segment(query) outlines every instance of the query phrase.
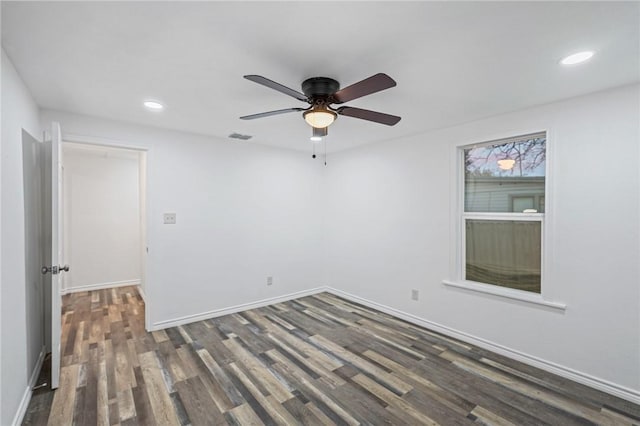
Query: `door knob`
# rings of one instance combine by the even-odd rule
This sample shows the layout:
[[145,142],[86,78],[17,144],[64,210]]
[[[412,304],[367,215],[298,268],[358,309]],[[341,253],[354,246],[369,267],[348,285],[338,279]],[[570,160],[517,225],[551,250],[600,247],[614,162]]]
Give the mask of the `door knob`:
[[63,266],[59,266],[58,268],[60,272],[65,271],[63,272],[68,272],[70,269],[69,265],[67,264]]

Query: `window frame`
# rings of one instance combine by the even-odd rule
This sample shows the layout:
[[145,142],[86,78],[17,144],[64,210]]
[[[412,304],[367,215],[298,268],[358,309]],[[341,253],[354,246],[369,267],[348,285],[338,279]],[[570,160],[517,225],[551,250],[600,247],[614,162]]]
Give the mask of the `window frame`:
[[[547,130],[511,132],[505,135],[496,135],[485,138],[480,137],[475,141],[458,143],[453,146],[454,152],[452,156],[452,169],[455,174],[452,184],[451,193],[456,195],[451,197],[452,231],[453,240],[450,270],[450,279],[443,280],[443,284],[447,286],[524,302],[564,311],[566,307],[565,303],[554,301],[555,292],[548,279],[550,266],[551,251],[549,225],[552,219],[553,212],[551,203],[553,199],[551,192],[552,172],[552,155],[551,132]],[[542,133],[546,135],[545,147],[546,154],[545,163],[545,190],[544,194],[545,208],[545,213],[499,212],[465,212],[465,179],[464,150],[473,147],[478,147],[497,144],[498,142]],[[540,293],[536,293],[497,285],[466,280],[466,219],[510,221],[539,221],[541,228],[541,247],[540,260],[541,264]]]

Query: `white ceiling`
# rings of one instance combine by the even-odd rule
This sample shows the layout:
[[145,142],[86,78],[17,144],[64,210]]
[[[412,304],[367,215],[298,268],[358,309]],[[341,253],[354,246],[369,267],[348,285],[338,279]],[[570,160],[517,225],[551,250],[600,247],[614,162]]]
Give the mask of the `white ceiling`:
[[[238,116],[303,105],[300,101],[241,78],[245,74],[259,74],[300,91],[300,82],[314,75],[337,79],[343,87],[382,71],[395,79],[399,86],[347,103],[354,106],[402,116],[402,122],[390,127],[342,116],[329,128],[328,151],[336,151],[362,144],[406,136],[613,87],[640,81],[640,3],[632,2],[170,2],[2,2],[2,44],[38,103],[42,107],[226,138],[232,131],[253,135],[251,142],[310,151],[310,130],[298,112],[251,121],[238,120]],[[596,50],[596,56],[587,64],[565,68],[557,63],[563,56],[584,49]],[[158,114],[143,109],[142,101],[148,98],[159,99],[168,107]]]

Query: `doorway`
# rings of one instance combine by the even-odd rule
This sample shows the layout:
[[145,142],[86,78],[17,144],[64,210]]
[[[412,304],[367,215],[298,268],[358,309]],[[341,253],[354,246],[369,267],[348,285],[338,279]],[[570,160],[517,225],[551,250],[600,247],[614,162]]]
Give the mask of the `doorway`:
[[[34,387],[46,392],[58,386],[61,353],[60,340],[61,323],[60,294],[135,284],[144,295],[146,262],[146,150],[88,143],[62,143],[59,123],[52,123],[51,135],[44,134],[42,143],[26,132],[22,134],[25,238],[25,288],[27,336],[27,354],[31,387],[35,383],[46,353],[50,350],[52,357],[47,359],[51,369],[43,368],[42,384]],[[117,273],[123,271],[127,279],[117,279]],[[78,273],[76,279],[67,275],[71,271]]]
[[64,257],[71,266],[70,271],[62,276],[61,290],[62,294],[125,286],[138,286],[144,296],[146,256],[146,151],[115,146],[63,141],[62,191],[63,209],[63,245]]

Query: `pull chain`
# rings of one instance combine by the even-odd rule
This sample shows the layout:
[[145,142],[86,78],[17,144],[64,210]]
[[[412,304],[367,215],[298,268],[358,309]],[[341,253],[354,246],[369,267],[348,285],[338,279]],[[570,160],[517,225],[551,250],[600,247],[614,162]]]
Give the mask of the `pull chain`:
[[327,164],[327,160],[326,162],[327,156],[327,144],[326,139],[323,140],[324,146],[324,163],[325,167]]

